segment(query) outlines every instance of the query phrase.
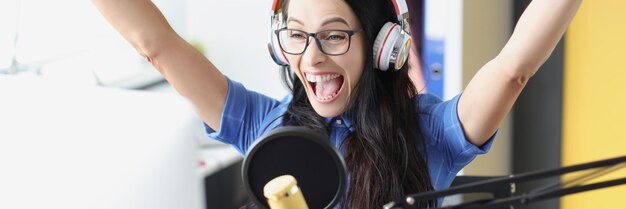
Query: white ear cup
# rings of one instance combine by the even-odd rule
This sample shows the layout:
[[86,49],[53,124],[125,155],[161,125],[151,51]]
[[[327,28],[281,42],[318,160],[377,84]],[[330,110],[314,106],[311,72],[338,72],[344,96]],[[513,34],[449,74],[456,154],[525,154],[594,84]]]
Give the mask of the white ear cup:
[[280,29],[281,25],[280,21],[274,21],[271,25],[270,32],[270,39],[268,44],[268,48],[270,55],[276,64],[283,66],[288,66],[289,64],[288,60],[284,52],[281,50],[275,30]]
[[407,34],[402,32],[402,27],[396,23],[387,22],[381,29],[376,38],[373,46],[374,62],[374,66],[381,71],[385,71],[389,69],[392,64],[393,64],[395,70],[399,70],[403,65],[408,57],[408,51],[410,43],[410,36]]
[[388,22],[387,21],[381,29],[376,38],[374,44],[373,49],[374,57],[374,66],[378,69],[382,71],[386,71],[389,67],[390,59],[395,43],[400,33],[400,26],[394,23]]

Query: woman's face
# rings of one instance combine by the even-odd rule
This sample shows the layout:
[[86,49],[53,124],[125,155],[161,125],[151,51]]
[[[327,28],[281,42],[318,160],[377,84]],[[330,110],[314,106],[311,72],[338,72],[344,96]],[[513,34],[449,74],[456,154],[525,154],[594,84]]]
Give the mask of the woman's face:
[[[291,68],[297,75],[304,86],[309,100],[316,112],[323,117],[336,117],[345,111],[351,94],[363,71],[365,59],[364,32],[356,32],[351,38],[349,48],[345,54],[332,56],[323,53],[318,46],[317,40],[311,37],[310,42],[304,53],[297,55],[287,55]],[[309,33],[314,33],[326,30],[338,30],[359,31],[361,26],[356,16],[350,7],[342,0],[290,0],[288,4],[288,11],[287,28],[300,30]],[[324,42],[331,44],[335,41],[351,37],[336,36],[332,34],[317,36]]]

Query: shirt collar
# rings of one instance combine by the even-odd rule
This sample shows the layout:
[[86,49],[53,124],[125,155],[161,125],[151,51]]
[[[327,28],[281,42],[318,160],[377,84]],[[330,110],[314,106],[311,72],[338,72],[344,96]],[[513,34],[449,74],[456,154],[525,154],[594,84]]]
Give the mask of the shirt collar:
[[354,132],[355,130],[351,121],[348,116],[344,113],[336,117],[329,117],[325,118],[325,120],[328,126],[338,127],[342,127],[346,128],[350,130],[350,132]]

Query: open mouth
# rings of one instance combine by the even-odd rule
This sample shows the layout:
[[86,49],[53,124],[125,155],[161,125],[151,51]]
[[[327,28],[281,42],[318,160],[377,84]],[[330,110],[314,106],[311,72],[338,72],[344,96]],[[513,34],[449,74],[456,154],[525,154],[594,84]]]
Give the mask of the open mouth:
[[334,101],[337,97],[341,91],[343,86],[344,81],[344,77],[341,75],[333,73],[325,74],[312,74],[306,73],[306,79],[309,83],[315,95],[316,99],[320,102],[324,103],[328,103]]

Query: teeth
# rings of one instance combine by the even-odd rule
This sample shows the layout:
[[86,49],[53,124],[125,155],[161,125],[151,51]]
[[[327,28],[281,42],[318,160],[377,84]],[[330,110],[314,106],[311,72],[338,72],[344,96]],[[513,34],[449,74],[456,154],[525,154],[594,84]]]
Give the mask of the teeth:
[[337,74],[332,74],[318,75],[306,74],[306,77],[307,81],[316,83],[319,82],[323,82],[331,80],[339,77],[341,75]]
[[331,95],[323,97],[319,96],[318,95],[318,99],[323,100],[321,101],[325,101],[329,100],[337,95],[337,93],[335,92]]

